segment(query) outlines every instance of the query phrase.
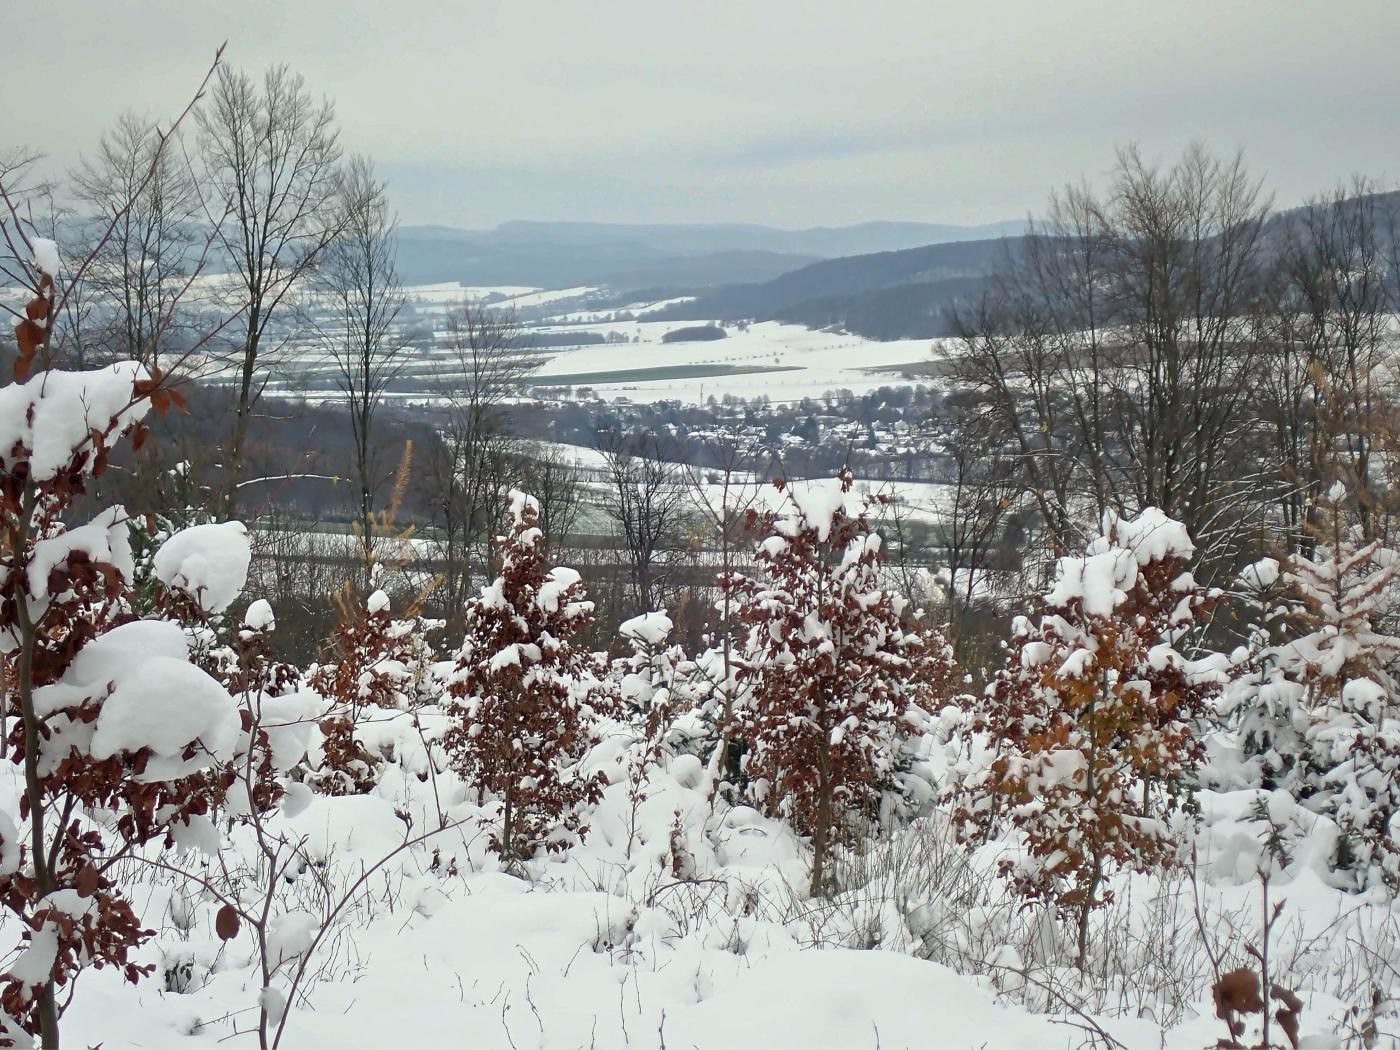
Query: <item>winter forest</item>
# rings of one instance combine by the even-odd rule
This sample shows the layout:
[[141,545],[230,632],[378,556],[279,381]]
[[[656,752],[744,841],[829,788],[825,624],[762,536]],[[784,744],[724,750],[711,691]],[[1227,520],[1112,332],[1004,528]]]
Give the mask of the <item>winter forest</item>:
[[[1053,190],[937,311],[940,333],[846,392],[666,399],[604,395],[555,349],[586,329],[578,354],[622,353],[626,370],[711,368],[707,356],[793,327],[759,310],[708,315],[704,290],[549,298],[544,290],[436,295],[409,281],[388,180],[341,141],[338,106],[291,67],[244,68],[230,47],[158,115],[126,115],[68,169],[46,168],[44,141],[0,150],[0,301],[8,312],[0,412],[0,1046],[202,1046],[1361,1048],[1400,1046],[1400,325],[1400,192],[1364,176],[1283,206],[1246,155],[1196,144],[1165,160],[1110,141],[1098,174]],[[883,346],[836,324],[799,335],[852,371]],[[683,313],[649,346],[643,300]]]

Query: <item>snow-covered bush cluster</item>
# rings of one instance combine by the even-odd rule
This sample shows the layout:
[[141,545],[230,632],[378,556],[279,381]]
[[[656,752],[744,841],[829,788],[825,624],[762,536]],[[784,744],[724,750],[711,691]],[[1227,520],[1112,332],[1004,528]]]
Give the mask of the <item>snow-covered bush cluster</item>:
[[[531,496],[509,495],[494,576],[468,605],[461,638],[378,592],[342,601],[343,621],[320,664],[298,669],[267,656],[277,611],[244,595],[249,537],[240,523],[203,522],[165,534],[149,557],[153,602],[138,594],[127,521],[118,507],[71,526],[61,516],[108,446],[142,418],[141,373],[118,367],[87,373],[48,373],[4,389],[31,421],[6,456],[4,639],[11,769],[0,847],[11,953],[3,998],[9,1040],[22,1043],[63,1013],[82,1038],[161,1032],[264,1044],[438,1040],[440,1029],[391,1005],[451,994],[485,1040],[625,1040],[862,1042],[841,1012],[775,1009],[799,987],[805,1005],[856,986],[882,1039],[942,1042],[901,999],[957,996],[962,1036],[1042,1044],[1064,1017],[1129,1045],[1149,1032],[1192,1046],[1226,1023],[1245,1033],[1263,1016],[1230,998],[1230,972],[1258,971],[1303,1004],[1302,1031],[1387,1031],[1400,926],[1394,906],[1392,639],[1378,632],[1394,590],[1389,551],[1348,542],[1244,574],[1264,623],[1252,644],[1224,655],[1201,648],[1201,623],[1226,597],[1195,584],[1186,530],[1157,511],[1109,517],[1083,554],[1061,558],[1040,613],[1016,620],[1005,665],[980,695],[966,695],[942,636],[894,592],[869,500],[852,493],[850,478],[782,485],[751,519],[755,572],[721,579],[733,645],[687,654],[660,610],[624,622],[612,658],[577,643],[593,609],[577,572],[552,564]],[[349,989],[365,979],[383,1001],[366,1022]],[[90,409],[80,429],[47,398],[49,388]],[[105,1013],[126,994],[147,1004],[141,1024]],[[411,942],[426,989],[401,984]]]

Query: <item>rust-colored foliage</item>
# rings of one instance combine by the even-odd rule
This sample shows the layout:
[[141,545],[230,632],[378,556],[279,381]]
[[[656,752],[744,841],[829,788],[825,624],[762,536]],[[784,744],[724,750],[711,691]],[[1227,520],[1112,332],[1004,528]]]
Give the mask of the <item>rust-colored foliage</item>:
[[593,609],[575,572],[549,566],[534,499],[512,492],[508,532],[495,540],[501,561],[500,575],[467,606],[466,634],[449,687],[449,705],[456,721],[442,739],[454,767],[481,800],[499,803],[500,818],[491,820],[491,848],[507,861],[525,860],[537,850],[562,851],[574,836],[583,836],[580,808],[599,799],[603,780],[578,774],[575,766],[593,739],[593,708],[605,695],[593,657],[573,645],[572,637],[591,622]]
[[25,317],[15,325],[17,353],[14,369],[15,379],[22,382],[31,375],[39,351],[49,339],[51,307],[55,288],[52,276],[41,272],[35,288],[36,296],[25,305]]
[[[150,969],[131,961],[131,953],[153,934],[141,927],[106,864],[114,846],[80,814],[103,812],[113,815],[108,827],[118,850],[152,841],[171,843],[172,828],[219,805],[235,777],[230,769],[221,768],[174,780],[144,780],[152,752],[144,748],[99,760],[82,747],[83,729],[97,722],[111,685],[36,709],[33,691],[59,682],[90,641],[133,619],[131,583],[118,563],[75,548],[49,567],[40,589],[32,571],[38,542],[64,534],[63,515],[85,488],[86,478],[105,468],[107,449],[124,427],[115,416],[77,441],[68,460],[38,479],[33,474],[30,449],[19,443],[0,459],[0,632],[15,642],[3,655],[7,723],[6,755],[17,765],[36,758],[20,803],[20,819],[34,821],[37,797],[45,820],[45,858],[33,857],[26,836],[18,869],[0,875],[0,902],[15,915],[31,939],[41,932],[58,940],[48,989],[8,974],[0,979],[0,1006],[27,1031],[39,1033],[46,1000],[54,1010],[54,989],[67,987],[82,969],[114,967],[133,983]],[[88,904],[81,909],[56,904],[66,889]]]
[[223,941],[229,941],[238,935],[241,925],[241,921],[237,910],[230,904],[225,904],[217,911],[215,919],[215,933]]
[[[1230,1035],[1219,1040],[1216,1045],[1221,1050],[1245,1050],[1246,1045],[1240,1041],[1245,1035],[1247,1026],[1246,1017],[1256,1014],[1263,1014],[1267,1005],[1262,995],[1261,982],[1257,972],[1247,967],[1241,967],[1223,974],[1212,987],[1212,995],[1216,1010],[1216,1016],[1224,1022]],[[1295,992],[1275,983],[1270,986],[1269,998],[1278,1004],[1273,1017],[1287,1039],[1292,1050],[1299,1050],[1299,1032],[1303,1002]],[[1270,1050],[1260,1043],[1254,1050]]]
[[428,650],[424,634],[438,623],[421,619],[414,608],[406,619],[396,620],[391,615],[388,599],[378,591],[364,607],[352,602],[346,593],[339,596],[340,619],[333,642],[334,663],[321,664],[311,676],[308,683],[334,706],[320,724],[323,737],[321,766],[309,779],[321,792],[334,795],[367,793],[377,783],[381,761],[355,740],[355,727],[365,710],[404,708],[412,703],[417,685],[413,669],[422,663]]
[[[1147,872],[1175,863],[1176,844],[1164,819],[1169,810],[1186,803],[1202,749],[1194,726],[1219,688],[1210,678],[1196,675],[1172,643],[1213,600],[1196,586],[1187,569],[1188,548],[1140,555],[1118,536],[1120,524],[1114,519],[1084,559],[1061,559],[1059,580],[1038,623],[1018,618],[1007,663],[981,697],[970,698],[966,739],[992,748],[987,763],[951,789],[955,829],[961,841],[975,843],[1019,831],[1025,852],[1001,860],[1000,869],[1027,903],[1047,902],[1078,916],[1081,964],[1086,947],[1089,912],[1113,900],[1105,880],[1115,867]],[[1110,612],[1064,583],[1084,573],[1115,572],[1118,597]]]
[[813,837],[812,892],[829,890],[824,863],[831,846],[846,836],[855,813],[873,814],[882,795],[894,789],[910,707],[925,707],[949,693],[953,667],[948,647],[936,630],[919,625],[881,576],[882,548],[867,516],[872,503],[851,497],[852,478],[848,470],[836,480],[842,505],[828,520],[820,513],[804,513],[798,501],[782,512],[750,512],[750,527],[761,537],[754,556],[763,574],[759,580],[736,575],[720,581],[736,605],[738,622],[749,629],[740,674],[753,688],[737,707],[730,731],[747,745],[744,767],[754,799]]

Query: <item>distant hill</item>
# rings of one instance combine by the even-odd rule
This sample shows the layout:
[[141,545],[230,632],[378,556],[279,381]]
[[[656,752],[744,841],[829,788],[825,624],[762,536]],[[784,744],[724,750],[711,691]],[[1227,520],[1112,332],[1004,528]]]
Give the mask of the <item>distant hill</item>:
[[511,221],[489,232],[500,243],[552,243],[558,245],[643,244],[664,254],[693,255],[739,250],[760,251],[828,258],[910,248],[938,243],[994,238],[1024,232],[1025,221],[1017,220],[978,225],[962,225],[879,221],[846,226],[789,230],[752,224],[660,224],[646,225],[563,222]]
[[622,290],[634,290],[654,286],[702,289],[730,283],[760,283],[820,260],[816,256],[786,254],[761,250],[744,249],[656,260],[643,266],[608,273],[600,280],[588,282]]
[[728,285],[699,295],[695,300],[668,308],[657,316],[669,319],[780,320],[820,327],[838,325],[855,333],[878,339],[919,338],[947,334],[946,311],[955,301],[977,295],[987,277],[1009,250],[1015,252],[1022,238],[1012,237],[921,246],[917,248],[824,260],[764,282]]
[[542,287],[604,285],[623,291],[630,285],[706,288],[729,284],[760,283],[821,259],[992,237],[1022,228],[1020,221],[978,227],[938,224],[875,222],[852,226],[789,230],[753,225],[635,225],[517,221],[489,230],[469,230],[440,226],[403,226],[399,232],[399,271],[405,283],[420,284],[454,281],[479,285],[521,284]]

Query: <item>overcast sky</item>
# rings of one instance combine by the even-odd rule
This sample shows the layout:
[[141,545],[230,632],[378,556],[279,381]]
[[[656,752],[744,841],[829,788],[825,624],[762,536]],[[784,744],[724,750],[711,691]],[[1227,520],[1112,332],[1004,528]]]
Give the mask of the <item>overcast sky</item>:
[[[30,145],[67,165],[126,107],[157,117],[179,109],[219,42],[228,39],[227,62],[253,69],[287,62],[336,102],[345,145],[374,155],[405,221],[484,226],[514,218],[620,221],[747,221],[799,226],[891,219],[973,222],[1019,217],[1038,207],[1051,186],[1107,170],[1116,144],[1135,138],[1151,155],[1171,156],[1194,137],[1221,151],[1241,146],[1282,204],[1292,204],[1356,171],[1400,182],[1400,0],[1154,0],[962,0],[719,0],[683,4],[665,0],[477,0],[401,3],[390,0],[58,0],[40,9],[45,31],[0,61],[0,146]],[[21,17],[15,0],[0,0],[9,19]]]

